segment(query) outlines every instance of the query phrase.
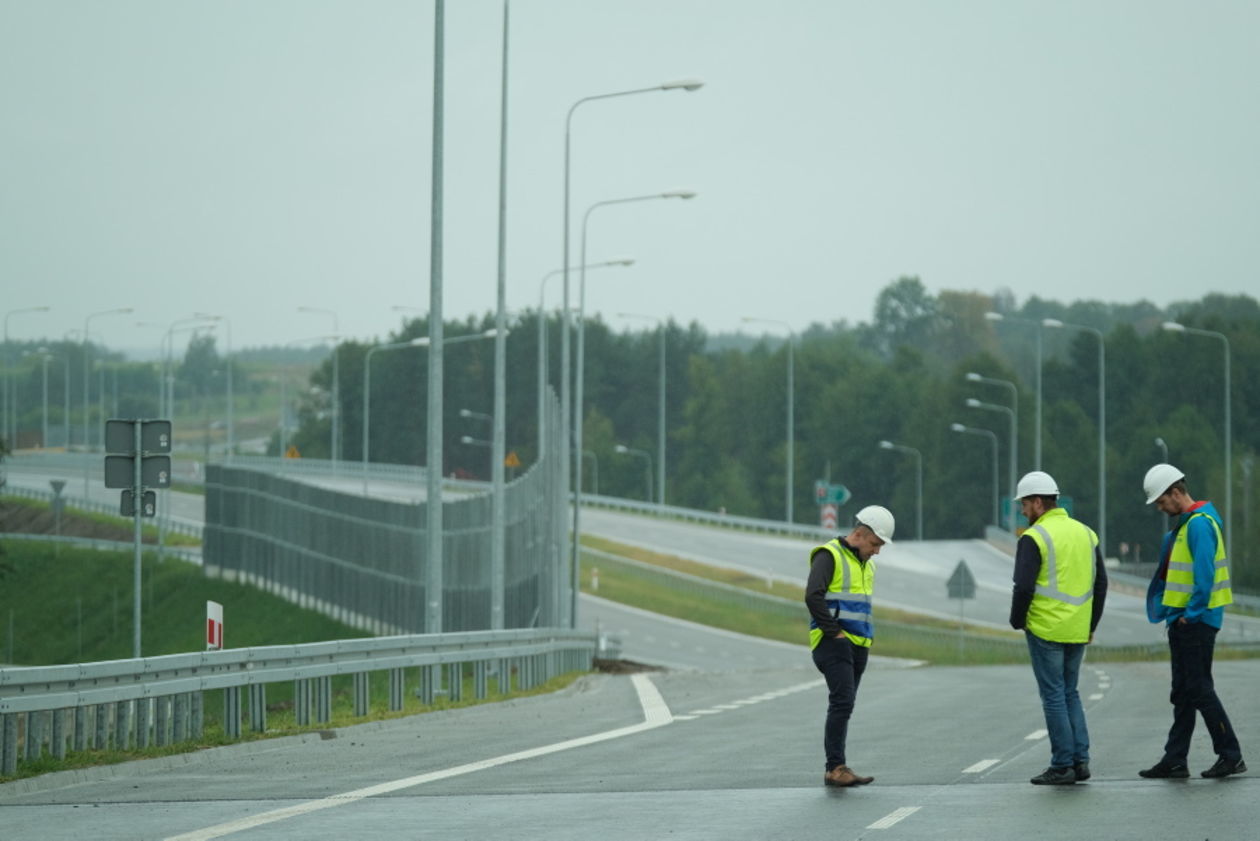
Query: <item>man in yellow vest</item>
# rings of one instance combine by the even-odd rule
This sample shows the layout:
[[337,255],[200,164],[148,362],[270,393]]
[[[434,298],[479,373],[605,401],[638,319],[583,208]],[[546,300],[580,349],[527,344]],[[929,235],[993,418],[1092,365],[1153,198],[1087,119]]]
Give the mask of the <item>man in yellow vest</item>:
[[895,526],[893,515],[884,506],[872,505],[859,510],[849,533],[812,550],[804,600],[811,617],[809,635],[813,661],[826,680],[829,698],[824,734],[825,770],[824,785],[847,787],[872,783],[873,777],[859,775],[848,767],[846,757],[847,728],[874,635],[871,613],[875,567],[873,559],[892,538]]
[[1202,715],[1218,758],[1215,764],[1201,775],[1210,779],[1246,772],[1239,741],[1215,689],[1211,671],[1215,638],[1222,624],[1225,605],[1233,602],[1220,516],[1210,501],[1195,501],[1188,493],[1183,472],[1167,463],[1154,465],[1143,480],[1147,501],[1172,519],[1172,529],[1163,539],[1159,566],[1147,591],[1147,611],[1150,622],[1165,621],[1170,652],[1174,717],[1160,762],[1138,773],[1145,778],[1188,778],[1187,757],[1197,713]]
[[1077,686],[1086,643],[1090,643],[1103,611],[1108,583],[1097,534],[1058,506],[1059,488],[1050,474],[1036,471],[1027,474],[1017,483],[1016,496],[1030,525],[1017,542],[1010,623],[1014,629],[1024,629],[1051,746],[1051,765],[1029,781],[1035,785],[1068,785],[1089,779],[1089,740],[1086,719]]

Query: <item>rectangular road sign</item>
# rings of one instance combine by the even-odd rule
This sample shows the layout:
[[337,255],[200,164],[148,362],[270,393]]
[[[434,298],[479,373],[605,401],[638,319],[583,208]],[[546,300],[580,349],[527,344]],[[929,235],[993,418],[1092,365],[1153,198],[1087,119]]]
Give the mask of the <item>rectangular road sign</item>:
[[[120,509],[120,515],[126,517],[133,517],[135,512],[134,492],[129,487],[121,492]],[[143,494],[141,505],[141,517],[156,517],[156,491],[146,490]]]
[[[135,455],[107,455],[105,461],[105,488],[134,488],[134,467]],[[142,458],[141,479],[144,488],[169,488],[171,483],[171,460],[169,456],[150,456]]]
[[141,445],[143,452],[151,454],[162,454],[171,452],[172,425],[170,420],[157,419],[149,420],[111,419],[106,421],[105,444],[107,453],[130,454],[135,452],[134,427],[136,423],[141,423]]

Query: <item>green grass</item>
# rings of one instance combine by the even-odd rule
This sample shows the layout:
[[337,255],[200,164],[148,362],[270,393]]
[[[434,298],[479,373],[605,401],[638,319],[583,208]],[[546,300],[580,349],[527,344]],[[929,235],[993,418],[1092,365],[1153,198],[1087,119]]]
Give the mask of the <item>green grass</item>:
[[[583,545],[660,568],[661,572],[586,554],[582,560],[582,589],[608,599],[666,615],[747,634],[794,643],[806,643],[808,620],[800,587],[592,537],[583,537]],[[879,607],[877,598],[873,613],[876,632],[873,653],[922,660],[938,665],[971,665],[1028,662],[1023,634],[973,626],[960,627],[958,623]],[[1166,661],[1167,647],[1159,643],[1142,646],[1109,647],[1091,646],[1088,658],[1093,662]],[[785,598],[788,603],[742,596],[722,588],[709,588],[670,576],[666,569],[756,592]],[[1240,659],[1260,656],[1260,651],[1219,645],[1215,655],[1221,659]],[[598,591],[592,591],[592,571],[598,569]]]
[[[133,520],[129,518],[86,511],[66,505],[62,515],[62,533],[68,535],[98,535],[103,539],[129,541],[133,539]],[[2,496],[0,504],[6,507],[20,507],[42,512],[50,512],[51,504],[47,502],[12,496]],[[164,538],[166,546],[198,546],[202,543],[197,537],[169,531]],[[146,543],[157,544],[158,530],[150,519],[142,523],[142,540]]]

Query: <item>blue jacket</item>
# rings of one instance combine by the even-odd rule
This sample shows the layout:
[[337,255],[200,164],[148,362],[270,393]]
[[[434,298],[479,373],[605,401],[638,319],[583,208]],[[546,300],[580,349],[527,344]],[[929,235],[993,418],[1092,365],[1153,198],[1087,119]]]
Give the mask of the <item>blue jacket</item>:
[[[1191,623],[1201,622],[1218,629],[1223,625],[1224,607],[1208,609],[1207,605],[1214,584],[1215,572],[1216,537],[1211,525],[1199,517],[1187,524],[1193,514],[1203,513],[1213,518],[1223,530],[1220,514],[1210,502],[1204,502],[1193,510],[1180,515],[1173,529],[1164,536],[1161,547],[1160,564],[1148,588],[1146,607],[1149,621],[1155,623],[1162,620],[1171,625],[1183,616]],[[1162,604],[1165,582],[1160,573],[1166,568],[1166,563],[1176,528],[1188,528],[1187,541],[1194,560],[1194,589],[1187,607],[1175,608]]]

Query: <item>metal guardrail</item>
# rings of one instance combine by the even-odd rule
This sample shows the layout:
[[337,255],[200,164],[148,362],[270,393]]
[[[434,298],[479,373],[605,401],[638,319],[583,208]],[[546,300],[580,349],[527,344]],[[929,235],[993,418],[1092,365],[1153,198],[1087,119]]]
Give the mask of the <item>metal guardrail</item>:
[[420,696],[427,705],[440,693],[459,701],[463,696],[466,666],[471,667],[474,696],[486,698],[492,673],[498,673],[501,692],[511,688],[511,675],[516,674],[516,689],[529,689],[565,672],[590,670],[598,642],[593,634],[566,629],[519,629],[387,637],[213,651],[83,664],[0,668],[0,774],[15,774],[20,746],[24,760],[35,760],[47,746],[54,757],[64,758],[70,740],[76,749],[160,745],[200,737],[203,726],[203,693],[223,689],[224,735],[239,738],[243,717],[241,690],[248,688],[250,726],[255,732],[266,730],[266,685],[294,680],[295,714],[299,725],[327,722],[331,717],[333,676],[352,675],[355,716],[366,716],[369,709],[369,672],[389,672],[389,709],[403,709],[403,669],[420,666]]
[[[122,523],[131,524],[131,518],[122,516],[116,505],[69,495],[63,493],[62,497],[67,508],[116,518]],[[6,495],[45,502],[51,504],[56,496],[53,492],[18,486],[6,485],[3,492]],[[201,524],[191,520],[167,516],[165,526],[169,531],[200,539],[202,535]],[[165,547],[163,551],[170,551],[172,547]]]
[[622,498],[582,493],[582,505],[649,516],[750,531],[813,539],[834,537],[837,532],[817,526],[754,518],[645,502]]

